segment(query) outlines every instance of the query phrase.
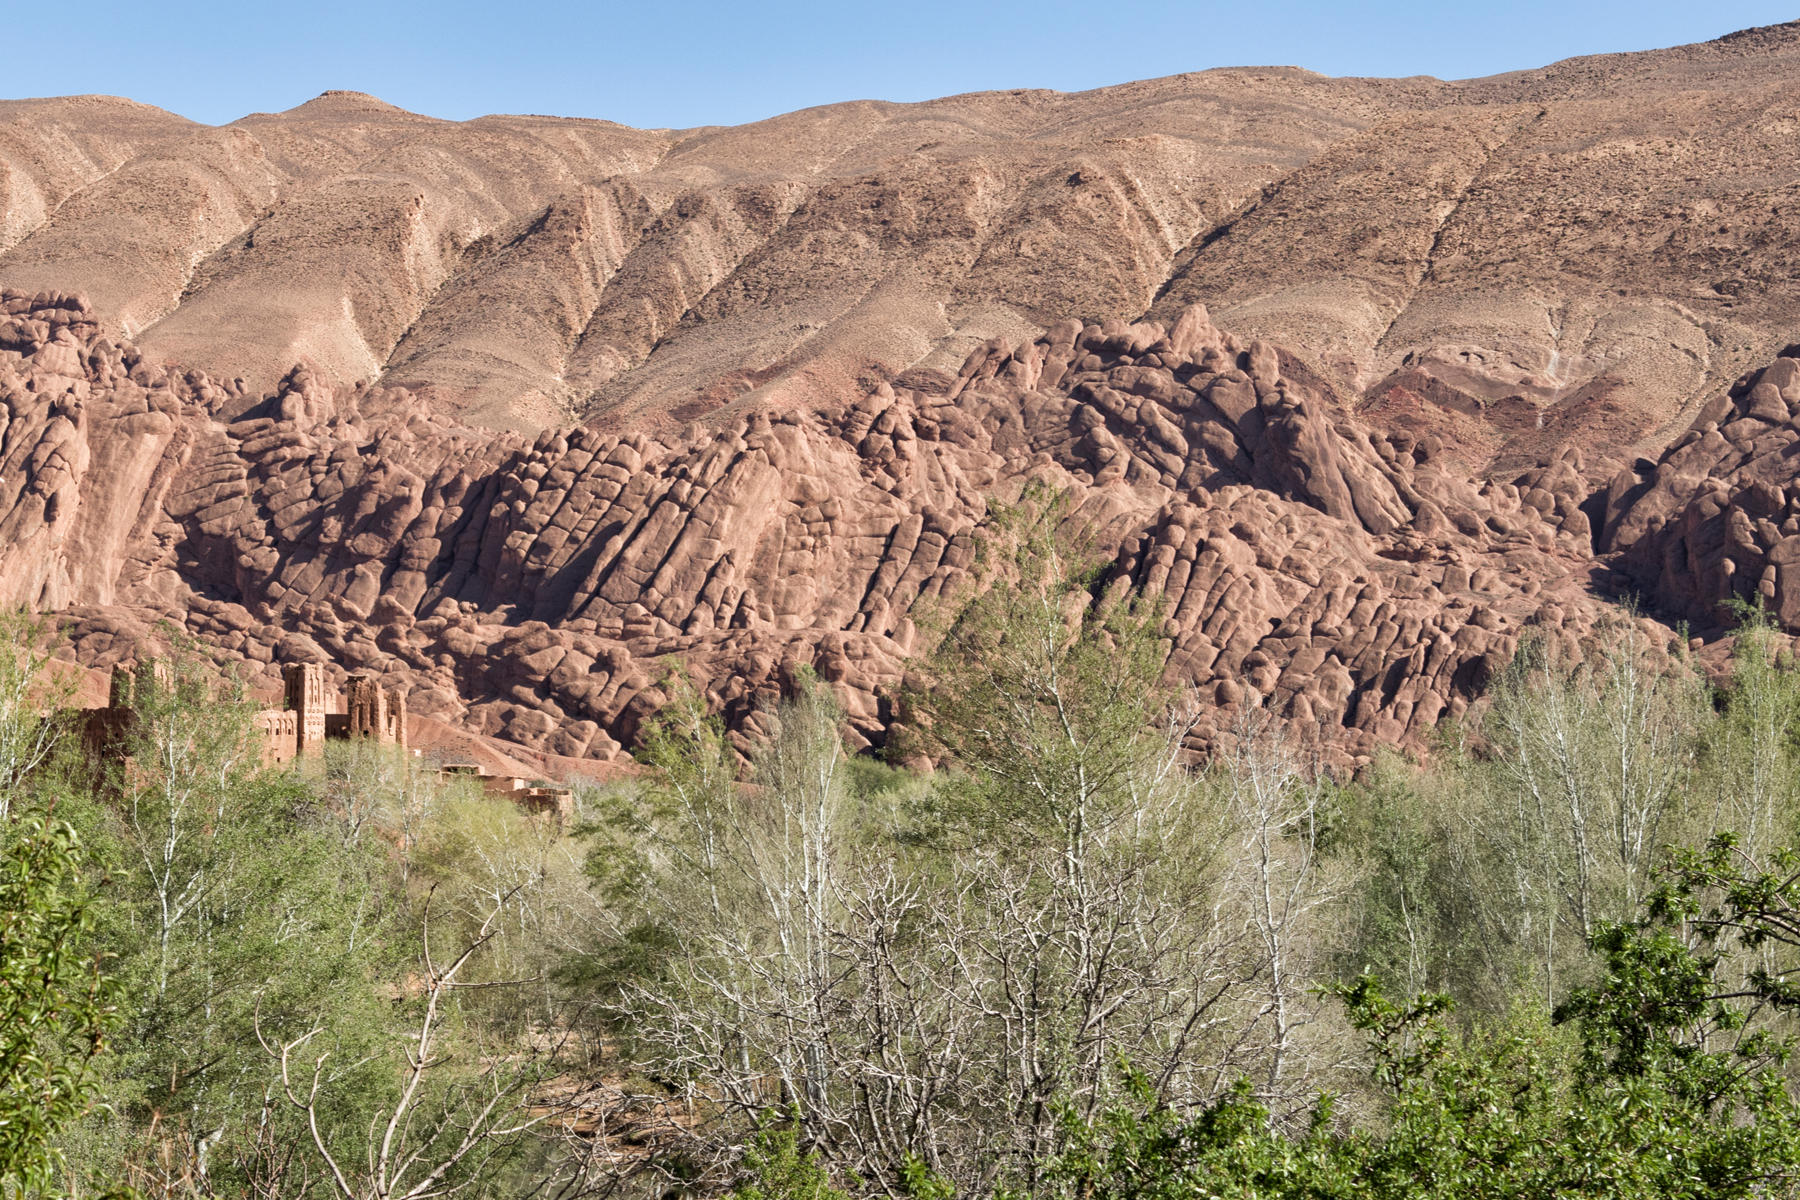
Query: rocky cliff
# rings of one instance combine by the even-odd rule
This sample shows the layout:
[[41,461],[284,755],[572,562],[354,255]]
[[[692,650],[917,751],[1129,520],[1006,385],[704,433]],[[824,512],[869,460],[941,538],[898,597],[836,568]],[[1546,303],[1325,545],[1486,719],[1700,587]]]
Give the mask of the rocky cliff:
[[1111,581],[1163,602],[1169,680],[1200,685],[1212,702],[1200,746],[1248,704],[1269,703],[1349,763],[1384,743],[1417,745],[1438,719],[1461,712],[1532,627],[1579,656],[1608,623],[1636,619],[1654,645],[1673,645],[1669,624],[1617,615],[1613,596],[1647,587],[1651,613],[1717,626],[1722,598],[1762,587],[1784,614],[1796,603],[1785,563],[1797,528],[1779,466],[1800,437],[1786,393],[1799,403],[1797,360],[1783,357],[1710,406],[1660,462],[1595,491],[1574,446],[1506,479],[1473,480],[1436,437],[1374,430],[1293,353],[1221,332],[1197,306],[1172,324],[1060,322],[1031,342],[981,346],[939,387],[876,386],[837,405],[776,411],[744,404],[673,433],[549,430],[529,439],[438,418],[404,389],[336,387],[299,368],[266,396],[153,364],[133,345],[110,338],[81,300],[7,293],[0,300],[0,598],[64,614],[77,656],[94,667],[130,657],[158,619],[182,626],[259,673],[293,660],[386,672],[419,712],[550,755],[607,759],[631,743],[673,669],[686,671],[744,737],[804,664],[835,686],[861,739],[880,744],[892,723],[891,694],[920,645],[916,614],[963,583],[993,506],[1038,479],[1075,498],[1068,520],[1112,559]]

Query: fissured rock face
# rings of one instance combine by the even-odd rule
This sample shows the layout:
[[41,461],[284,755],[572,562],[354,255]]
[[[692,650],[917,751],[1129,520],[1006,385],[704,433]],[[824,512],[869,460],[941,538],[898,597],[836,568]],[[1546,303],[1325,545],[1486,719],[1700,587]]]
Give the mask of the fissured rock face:
[[1605,492],[1605,521],[1600,544],[1618,553],[1620,566],[1670,610],[1709,631],[1730,618],[1733,602],[1765,605],[1790,632],[1800,629],[1800,360],[1800,346],[1790,347],[1770,365],[1739,378],[1728,393],[1706,403],[1693,425],[1654,463],[1642,459],[1621,471]]
[[[131,657],[159,618],[184,627],[256,673],[296,659],[385,673],[408,692],[410,709],[548,754],[605,759],[629,746],[676,668],[692,676],[741,738],[758,734],[768,705],[808,665],[835,688],[861,738],[879,744],[892,728],[891,693],[924,645],[917,618],[964,584],[991,508],[1036,478],[1073,494],[1071,519],[1112,559],[1110,587],[1136,589],[1166,604],[1167,679],[1200,686],[1210,704],[1201,744],[1229,728],[1243,704],[1266,703],[1315,735],[1334,761],[1358,761],[1380,744],[1417,745],[1437,720],[1462,712],[1531,628],[1582,655],[1608,614],[1614,559],[1650,588],[1648,611],[1696,618],[1742,579],[1769,580],[1782,615],[1800,604],[1784,573],[1795,529],[1784,449],[1800,439],[1786,398],[1800,374],[1785,357],[1716,402],[1646,480],[1624,477],[1596,497],[1573,447],[1503,481],[1474,482],[1436,437],[1371,430],[1293,353],[1221,332],[1196,305],[1168,325],[1064,322],[1017,346],[994,339],[926,387],[880,386],[812,410],[737,404],[673,433],[549,430],[533,438],[456,425],[400,389],[338,387],[300,367],[267,396],[149,363],[132,345],[107,337],[85,303],[62,295],[0,294],[0,599],[64,614],[77,657],[94,667]],[[1668,626],[1637,618],[1653,646],[1673,643]],[[1720,489],[1751,498],[1721,509]]]

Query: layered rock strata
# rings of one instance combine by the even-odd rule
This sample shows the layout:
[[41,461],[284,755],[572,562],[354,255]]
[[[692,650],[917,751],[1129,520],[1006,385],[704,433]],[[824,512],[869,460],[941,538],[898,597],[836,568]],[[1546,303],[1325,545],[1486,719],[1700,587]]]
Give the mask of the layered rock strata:
[[[290,660],[382,672],[419,712],[547,754],[605,759],[631,744],[676,670],[693,677],[740,738],[763,730],[768,704],[808,665],[836,689],[861,740],[882,743],[892,724],[891,693],[924,643],[915,618],[964,585],[993,501],[1013,498],[1034,478],[1071,493],[1070,521],[1112,557],[1113,586],[1136,588],[1166,605],[1167,676],[1209,699],[1201,749],[1250,704],[1267,704],[1317,736],[1332,758],[1353,763],[1383,744],[1418,745],[1438,720],[1462,712],[1531,628],[1575,653],[1612,614],[1610,558],[1597,557],[1581,454],[1572,448],[1506,480],[1472,480],[1433,437],[1371,431],[1294,355],[1220,332],[1197,305],[1165,325],[1063,322],[1017,347],[995,339],[929,388],[881,385],[836,405],[800,411],[736,404],[670,435],[574,428],[528,437],[467,428],[434,414],[403,389],[335,387],[298,368],[269,395],[158,365],[101,332],[90,308],[67,295],[0,293],[0,599],[62,614],[76,655],[93,667],[128,659],[159,618],[182,626],[258,673]],[[1665,492],[1621,482],[1608,494],[1602,538],[1612,557],[1636,563],[1673,524],[1651,520]],[[1790,382],[1786,358],[1726,405],[1769,404]],[[1671,629],[1641,618],[1652,642],[1669,643]]]
[[1743,605],[1762,605],[1789,631],[1800,631],[1800,356],[1797,345],[1767,366],[1742,376],[1727,393],[1709,400],[1691,427],[1654,462],[1642,459],[1621,471],[1606,490],[1601,548],[1616,553],[1620,565],[1670,616],[1689,620],[1700,633],[1711,633],[1741,617]]

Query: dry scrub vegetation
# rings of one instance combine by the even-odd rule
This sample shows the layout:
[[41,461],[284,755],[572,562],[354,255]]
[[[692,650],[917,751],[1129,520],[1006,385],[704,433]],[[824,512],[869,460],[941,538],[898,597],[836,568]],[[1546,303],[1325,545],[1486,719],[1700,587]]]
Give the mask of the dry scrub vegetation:
[[747,763],[695,696],[679,694],[646,734],[635,782],[583,794],[579,824],[565,833],[376,748],[350,749],[293,772],[257,769],[246,712],[191,651],[144,708],[128,770],[91,762],[41,719],[52,673],[31,622],[13,617],[0,667],[0,1004],[0,1161],[9,1194],[399,1198],[438,1196],[809,1197],[1764,1196],[1800,1187],[1800,1119],[1788,1058],[1800,898],[1796,837],[1800,684],[1784,638],[1748,612],[1727,688],[1620,635],[1576,667],[1527,644],[1475,722],[1445,730],[1427,764],[1384,760],[1355,781],[1328,778],[1274,716],[1245,719],[1216,760],[1195,765],[1181,751],[1198,702],[1158,685],[1158,612],[1140,597],[1103,593],[1056,537],[1057,504],[1037,496],[998,525],[979,591],[948,613],[902,705],[906,770],[847,755],[830,691],[802,677]]

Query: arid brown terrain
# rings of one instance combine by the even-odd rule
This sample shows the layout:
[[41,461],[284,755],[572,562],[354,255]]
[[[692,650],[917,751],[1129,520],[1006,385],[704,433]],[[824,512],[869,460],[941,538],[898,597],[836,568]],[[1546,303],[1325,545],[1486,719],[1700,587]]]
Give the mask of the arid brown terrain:
[[1728,599],[1761,595],[1800,632],[1800,296],[1786,281],[1800,235],[1800,23],[1666,51],[1592,58],[1476,81],[1330,79],[1290,68],[1214,71],[1082,93],[996,92],[913,105],[838,104],[740,128],[664,131],[535,116],[441,122],[343,92],[213,129],[121,99],[0,101],[0,599],[64,614],[77,657],[95,667],[131,658],[154,621],[168,618],[272,679],[281,660],[389,673],[415,713],[546,755],[605,760],[629,745],[677,666],[692,674],[743,737],[803,663],[835,685],[861,737],[879,744],[892,724],[891,693],[921,646],[917,608],[962,582],[991,510],[1036,478],[1073,491],[1076,521],[1114,558],[1113,577],[1166,602],[1170,680],[1200,684],[1216,703],[1205,736],[1265,699],[1349,760],[1423,735],[1468,705],[1533,625],[1571,649],[1631,619],[1657,644],[1723,632]]

